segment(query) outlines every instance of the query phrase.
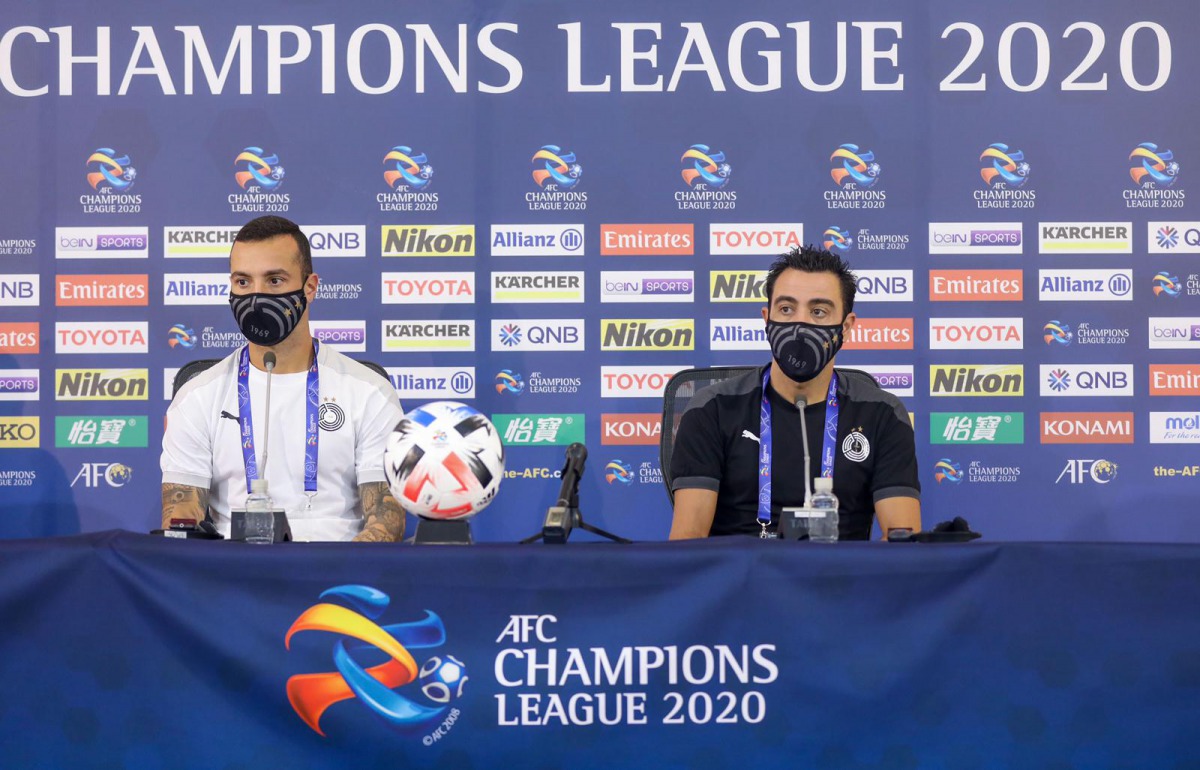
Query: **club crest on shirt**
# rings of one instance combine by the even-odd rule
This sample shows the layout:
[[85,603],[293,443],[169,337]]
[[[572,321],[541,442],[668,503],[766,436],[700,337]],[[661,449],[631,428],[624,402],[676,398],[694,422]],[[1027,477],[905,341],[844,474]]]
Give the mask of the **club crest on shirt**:
[[855,430],[848,434],[842,443],[842,451],[845,458],[854,462],[861,462],[868,458],[870,453],[870,445],[868,440],[862,432]]
[[335,431],[341,428],[345,421],[345,417],[343,409],[335,403],[329,402],[325,402],[320,405],[319,414],[319,425],[322,430],[329,431]]

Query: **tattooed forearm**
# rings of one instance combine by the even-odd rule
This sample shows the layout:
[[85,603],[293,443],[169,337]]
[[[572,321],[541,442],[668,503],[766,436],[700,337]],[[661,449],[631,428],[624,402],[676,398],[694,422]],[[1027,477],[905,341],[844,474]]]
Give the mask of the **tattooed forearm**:
[[361,542],[396,542],[403,538],[405,526],[405,513],[391,493],[385,481],[359,485],[359,490],[363,505],[364,515],[364,529],[354,540]]
[[204,519],[207,510],[209,495],[209,490],[186,485],[163,483],[162,488],[162,528],[169,528],[172,519],[190,519],[198,522]]

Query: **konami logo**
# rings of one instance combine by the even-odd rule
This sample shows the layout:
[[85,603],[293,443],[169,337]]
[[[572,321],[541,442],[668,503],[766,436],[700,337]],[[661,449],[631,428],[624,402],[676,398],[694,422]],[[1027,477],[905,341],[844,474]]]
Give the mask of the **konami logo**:
[[1023,319],[1019,317],[1006,317],[1004,318],[929,318],[930,349],[1023,349]]
[[712,255],[776,255],[804,244],[802,223],[758,223],[754,224],[712,223],[709,227],[710,244],[708,252]]
[[475,301],[475,272],[386,272],[381,274],[381,295],[383,304],[469,304]]
[[1155,396],[1200,396],[1200,365],[1178,364],[1154,365],[1149,365],[1150,395]]
[[148,322],[55,322],[56,352],[60,354],[82,353],[95,354],[134,353],[148,353]]
[[56,293],[55,304],[59,306],[148,306],[148,274],[138,274],[135,275],[56,275]]
[[930,270],[929,289],[929,300],[934,301],[1021,301],[1023,297],[1023,273],[1020,269],[1006,270],[951,270]]
[[601,414],[601,444],[606,445],[659,445],[661,430],[661,413],[645,413],[643,414]]
[[1040,416],[1041,444],[1082,444],[1087,443],[1132,444],[1134,440],[1133,412],[1042,412]]
[[913,318],[859,318],[854,326],[846,336],[844,350],[913,350],[914,329]]
[[686,364],[675,366],[601,366],[601,396],[605,398],[634,397],[661,398],[666,384],[676,372],[692,367]]
[[614,256],[671,255],[684,256],[694,254],[694,229],[692,224],[613,224],[601,226],[601,255]]

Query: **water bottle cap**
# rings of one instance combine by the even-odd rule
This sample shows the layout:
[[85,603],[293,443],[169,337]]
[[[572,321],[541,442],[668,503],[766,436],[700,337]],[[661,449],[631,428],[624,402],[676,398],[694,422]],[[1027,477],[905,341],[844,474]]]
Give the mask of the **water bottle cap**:
[[818,492],[832,492],[833,486],[833,479],[830,477],[817,477],[814,482],[814,489]]
[[251,494],[268,494],[268,483],[266,478],[259,478],[251,480]]

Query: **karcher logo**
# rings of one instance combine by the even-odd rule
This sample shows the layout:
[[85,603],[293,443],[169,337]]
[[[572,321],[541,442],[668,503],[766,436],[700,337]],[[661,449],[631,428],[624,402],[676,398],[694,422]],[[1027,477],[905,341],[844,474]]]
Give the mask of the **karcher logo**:
[[11,448],[15,449],[30,448],[40,448],[39,424],[41,420],[37,417],[0,416],[0,449]]
[[1024,374],[1022,365],[967,366],[942,365],[930,366],[930,396],[1024,396]]
[[602,350],[631,350],[635,351],[694,350],[694,319],[603,319],[601,323],[602,337]]
[[451,257],[455,256],[470,257],[475,256],[475,225],[429,225],[425,226],[382,226],[382,257],[430,256]]
[[148,369],[57,369],[56,374],[56,400],[70,401],[91,400],[148,400]]
[[710,271],[710,302],[765,302],[765,284],[767,275],[767,271]]

